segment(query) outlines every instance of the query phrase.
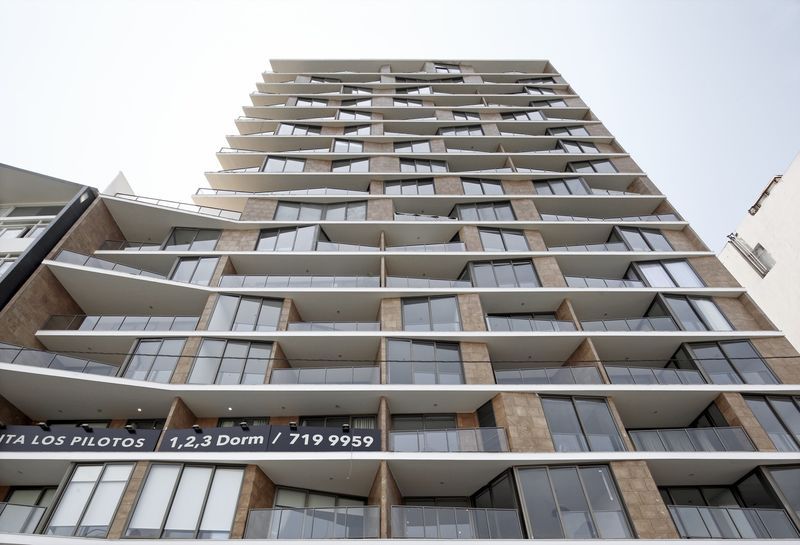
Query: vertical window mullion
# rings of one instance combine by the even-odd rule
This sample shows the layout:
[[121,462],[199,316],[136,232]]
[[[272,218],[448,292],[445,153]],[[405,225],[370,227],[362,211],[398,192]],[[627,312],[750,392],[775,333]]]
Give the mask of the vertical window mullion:
[[[95,494],[98,486],[102,479],[102,477],[105,472],[106,464],[101,463],[102,468],[97,478],[92,487],[92,489],[88,495],[80,514],[75,523],[75,525],[71,533],[72,536],[75,536],[83,520]],[[73,475],[80,465],[79,463],[73,471]],[[89,465],[95,465],[94,463]]]
[[[163,513],[160,525],[159,538],[163,538],[166,523],[172,509],[177,491],[180,485],[185,467],[185,464],[179,464],[180,470],[173,486],[167,506]],[[148,477],[150,472],[148,470]]]
[[588,510],[591,521],[593,526],[592,530],[594,535],[592,539],[600,539],[599,527],[595,517],[594,510],[589,500],[589,496],[580,469],[582,467],[590,468],[594,466],[576,466],[576,471],[581,488]]

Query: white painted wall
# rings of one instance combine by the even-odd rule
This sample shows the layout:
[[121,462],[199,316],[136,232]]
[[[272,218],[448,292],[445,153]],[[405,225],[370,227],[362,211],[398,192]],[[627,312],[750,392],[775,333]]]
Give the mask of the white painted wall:
[[730,242],[726,243],[719,256],[721,260],[769,317],[786,335],[796,348],[800,349],[800,154],[797,155],[778,184],[774,186],[755,215],[746,214],[736,230],[740,237],[751,247],[761,244],[770,254],[775,261],[775,265],[763,278],[759,275]]

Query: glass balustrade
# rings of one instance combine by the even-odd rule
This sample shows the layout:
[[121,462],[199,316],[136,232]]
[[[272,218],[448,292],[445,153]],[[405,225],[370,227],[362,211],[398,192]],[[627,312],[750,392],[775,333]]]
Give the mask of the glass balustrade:
[[116,376],[120,367],[108,364],[81,358],[8,344],[0,343],[0,362],[67,371],[107,376]]
[[158,251],[162,249],[162,245],[159,243],[133,242],[132,241],[106,240],[101,245],[99,249],[101,251]]
[[576,326],[572,321],[557,320],[534,319],[523,317],[487,316],[486,321],[489,331],[520,331],[543,332],[570,331],[576,331]]
[[0,502],[0,533],[15,534],[30,534],[34,532],[45,511],[45,507],[22,505]]
[[618,366],[616,365],[604,365],[607,376],[612,384],[650,384],[673,385],[705,384],[707,382],[699,371],[687,369],[659,368]]
[[598,278],[594,277],[564,276],[568,286],[574,288],[636,288],[645,287],[645,283],[637,280]]
[[135,275],[139,275],[153,278],[166,279],[165,275],[128,266],[66,250],[62,250],[54,259],[56,261],[70,264],[95,268]]
[[582,321],[581,324],[584,331],[609,331],[613,332],[622,331],[677,331],[678,328],[674,320],[670,317],[655,317],[651,318],[644,317],[640,318]]
[[573,251],[580,252],[584,251],[589,252],[607,251],[620,252],[624,252],[629,251],[626,245],[621,242],[613,242],[611,243],[604,243],[581,245],[559,246],[553,246],[548,248],[548,251],[566,251],[568,252]]
[[244,538],[249,539],[362,539],[369,538],[376,539],[380,537],[380,514],[378,506],[354,506],[352,507],[251,509],[248,515]]
[[225,275],[220,278],[219,286],[231,288],[302,288],[306,287],[313,288],[365,288],[380,287],[380,279],[376,276],[327,276],[305,275]]
[[319,188],[287,190],[255,192],[234,190],[205,188],[199,188],[195,194],[200,195],[244,196],[273,195],[313,196],[322,195],[369,195],[368,191],[349,190],[333,188]]
[[451,507],[417,506],[391,506],[391,538],[422,539],[524,539],[517,509],[494,509]]
[[495,370],[496,384],[602,384],[603,380],[597,368],[592,366],[579,366],[573,367],[536,368],[520,369]]
[[479,428],[465,428],[434,430],[396,431],[390,432],[389,437],[390,450],[397,452],[508,452],[508,444],[505,429],[496,427],[483,427]]
[[290,331],[380,331],[380,322],[290,322],[287,328]]
[[303,368],[273,369],[270,378],[270,383],[276,384],[380,384],[380,369],[376,366],[366,366],[364,367],[327,367]]
[[97,331],[191,331],[195,330],[199,321],[199,317],[193,316],[133,316],[91,315],[55,315],[50,317],[42,328],[44,330]]
[[567,215],[541,214],[542,221],[621,221],[632,222],[636,221],[645,222],[670,221],[679,221],[679,218],[673,214],[648,215],[640,216],[614,217],[599,218],[597,217],[571,216]]
[[458,219],[447,216],[429,215],[422,214],[401,213],[395,213],[394,218],[397,221],[455,221]]
[[235,211],[191,204],[168,200],[145,197],[116,192],[115,197],[138,202],[169,208],[229,219],[237,220],[241,218],[241,213]]
[[319,241],[316,246],[316,250],[322,252],[334,251],[351,252],[363,251],[364,252],[372,252],[379,251],[379,247],[372,246],[341,243],[323,241]]
[[460,242],[455,242],[454,243],[428,244],[394,246],[386,247],[386,251],[395,252],[444,252],[465,251],[466,247],[464,243]]
[[778,509],[690,506],[676,506],[667,506],[681,537],[685,539],[783,539],[798,538],[798,533],[785,511]]
[[462,280],[451,280],[422,278],[400,277],[386,277],[386,286],[396,288],[453,288],[472,287],[471,281]]
[[744,429],[740,427],[709,427],[707,428],[664,429],[640,430],[630,430],[629,434],[637,450],[642,451],[677,452],[721,452],[740,451],[751,452],[756,450]]

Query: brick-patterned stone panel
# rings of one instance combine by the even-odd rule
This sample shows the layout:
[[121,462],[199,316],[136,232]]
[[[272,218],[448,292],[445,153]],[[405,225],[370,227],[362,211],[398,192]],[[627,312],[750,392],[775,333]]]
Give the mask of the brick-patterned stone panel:
[[278,203],[277,199],[273,199],[249,197],[246,202],[240,218],[243,221],[258,221],[273,220]]
[[438,177],[434,178],[434,190],[437,195],[459,195],[463,194],[463,187],[459,177],[454,177],[447,176],[443,177]]
[[465,245],[467,252],[478,252],[483,251],[482,243],[480,237],[477,227],[468,225],[462,227],[459,231],[459,238]]
[[479,295],[477,294],[459,294],[457,297],[458,305],[461,321],[462,329],[466,331],[486,331],[484,315]]
[[380,315],[381,331],[401,331],[403,328],[402,320],[401,303],[401,298],[388,298],[382,300],[380,306]]
[[720,394],[716,399],[715,403],[725,419],[730,426],[738,426],[743,427],[756,447],[760,451],[773,452],[777,450],[768,435],[750,409],[742,395],[738,393],[729,392]]
[[539,397],[534,394],[526,393],[502,393],[495,396],[492,401],[497,426],[504,428],[508,436],[509,445],[511,452],[551,452],[555,451]]
[[248,513],[252,509],[269,508],[274,505],[276,486],[258,466],[248,465],[245,470],[233,522],[230,539],[241,539],[244,535]]
[[367,203],[367,214],[366,219],[370,221],[392,221],[394,218],[394,202],[390,199],[370,199]]
[[493,369],[487,345],[485,343],[465,342],[460,342],[460,351],[463,364],[465,384],[494,384],[495,382]]
[[716,256],[709,256],[705,257],[694,257],[687,260],[706,285],[710,287],[740,287],[740,285],[730,272],[719,260]]
[[759,323],[742,303],[738,298],[722,297],[714,297],[713,300],[728,320],[736,330],[743,331],[755,331],[763,329]]
[[751,339],[752,344],[765,360],[768,365],[783,384],[800,384],[800,355],[788,340],[784,337],[770,338]]
[[[241,230],[227,229],[222,231],[216,246],[216,251],[250,251],[254,250],[258,241],[260,231],[256,229]],[[262,219],[273,219],[271,218],[260,218]]]
[[668,510],[659,493],[657,486],[647,465],[644,461],[615,461],[610,463],[611,470],[637,536],[641,539],[677,539],[678,535]]
[[567,284],[561,271],[556,257],[536,257],[532,259],[538,277],[543,287],[566,287]]
[[502,180],[501,183],[505,193],[511,195],[530,195],[535,194],[533,182],[529,180]]
[[527,240],[529,246],[532,251],[547,251],[547,247],[541,234],[539,231],[529,230],[523,230],[524,234]]
[[514,213],[517,220],[524,221],[539,221],[541,218],[532,199],[513,199],[510,201]]

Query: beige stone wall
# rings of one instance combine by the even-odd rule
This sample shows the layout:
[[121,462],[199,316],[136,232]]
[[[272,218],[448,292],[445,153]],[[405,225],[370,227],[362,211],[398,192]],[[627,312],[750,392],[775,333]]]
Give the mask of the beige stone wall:
[[128,519],[133,511],[135,501],[141,488],[149,467],[149,462],[136,462],[121,499],[120,504],[112,520],[107,537],[109,539],[120,539],[127,524]]
[[[253,251],[257,245],[260,231],[257,229],[239,230],[227,229],[222,231],[216,246],[216,251]],[[273,219],[271,218],[260,218],[262,219]]]
[[378,470],[368,495],[367,501],[368,505],[380,505],[380,538],[385,539],[391,537],[391,507],[394,505],[403,505],[403,497],[386,461],[380,461]]
[[434,178],[434,190],[437,195],[463,195],[463,187],[459,177],[447,176],[439,177]]
[[[27,425],[31,423],[31,419],[4,397],[0,395],[0,421],[7,425]],[[2,499],[3,495],[0,495],[0,499]]]
[[710,287],[740,287],[740,285],[730,272],[719,260],[716,256],[709,256],[705,257],[694,257],[687,260],[706,285]]
[[460,351],[463,364],[464,378],[466,384],[494,384],[495,382],[493,369],[487,345],[485,343],[467,342],[460,342]]
[[258,466],[248,465],[245,470],[233,522],[230,539],[242,539],[246,528],[246,523],[249,510],[261,508],[269,508],[273,506],[276,492],[276,486]]
[[372,195],[379,195],[384,194],[384,182],[380,180],[371,180],[369,184],[369,193]]
[[386,298],[381,301],[379,313],[379,319],[382,331],[401,331],[403,327],[402,321],[401,300],[400,298]]
[[742,395],[738,393],[729,392],[727,393],[722,393],[716,398],[715,403],[725,419],[730,426],[739,426],[745,429],[753,443],[759,451],[774,452],[776,449],[767,433],[762,427],[750,409]]
[[394,221],[394,202],[390,199],[369,199],[367,202],[367,214],[366,219],[370,221]]
[[182,384],[186,383],[191,372],[195,356],[198,353],[201,342],[201,338],[197,337],[189,337],[185,342],[174,371],[170,379],[170,383],[175,384]]
[[533,182],[529,180],[502,180],[501,183],[505,193],[511,195],[528,195],[535,194]]
[[657,187],[646,177],[638,177],[629,184],[625,191],[647,195],[659,195],[661,194]]
[[610,159],[610,160],[620,173],[638,173],[642,171],[640,167],[635,163],[632,158],[628,157],[615,157]]
[[462,329],[466,331],[486,331],[486,326],[480,298],[478,294],[458,294],[457,299],[461,322]]
[[598,371],[604,383],[608,384],[610,382],[591,338],[588,338],[583,340],[571,355],[565,361],[564,366],[592,366],[598,369]]
[[278,201],[277,199],[272,199],[251,197],[246,200],[245,205],[240,218],[243,221],[255,221],[272,220],[274,217]]
[[768,365],[783,384],[800,384],[800,356],[797,351],[788,340],[785,336],[777,338],[757,338],[751,339],[751,343],[762,356]]
[[570,321],[575,325],[577,330],[582,330],[581,325],[576,314],[570,299],[569,298],[565,298],[556,310],[555,315],[558,320]]
[[644,461],[615,461],[610,463],[611,470],[622,498],[624,502],[636,535],[640,539],[678,539],[678,535],[668,510],[659,493],[657,486],[647,465]]
[[289,322],[290,323],[303,321],[301,316],[292,298],[284,298],[281,310],[278,325],[278,331],[287,331]]
[[531,199],[512,199],[510,202],[516,219],[520,221],[540,221],[541,217],[537,210],[533,200]]
[[547,247],[543,238],[539,231],[529,230],[524,230],[523,232],[526,238],[531,251],[547,251]]
[[665,237],[673,248],[678,251],[708,251],[708,248],[696,234],[695,232],[688,227],[687,227],[680,231],[672,230],[661,230],[661,232]]
[[400,172],[400,159],[397,157],[379,156],[370,158],[370,171],[382,173],[385,172]]
[[543,287],[566,287],[567,284],[561,271],[556,257],[536,257],[532,259],[538,277]]
[[189,428],[196,423],[197,418],[193,412],[183,400],[179,397],[175,397],[170,407],[164,426],[164,430]]
[[[484,121],[481,125],[485,136],[500,136],[500,131],[496,123],[488,123]],[[488,114],[482,114],[482,120],[488,119]],[[496,120],[500,120],[498,115]]]
[[604,125],[599,123],[590,123],[585,125],[584,125],[588,133],[592,136],[613,136]]
[[528,393],[500,393],[493,398],[492,403],[497,426],[505,429],[508,436],[509,445],[511,452],[551,452],[555,451],[540,399],[537,395]]
[[739,298],[721,297],[714,297],[713,300],[734,328],[740,331],[754,331],[768,329],[761,326],[765,325],[761,323],[750,312]]
[[483,251],[482,244],[478,230],[479,229],[475,226],[466,225],[468,226],[462,226],[459,231],[459,238],[465,245],[467,252],[479,252]]
[[306,172],[317,173],[326,172],[330,172],[331,170],[332,161],[328,160],[316,159],[305,159],[305,165],[303,171]]

